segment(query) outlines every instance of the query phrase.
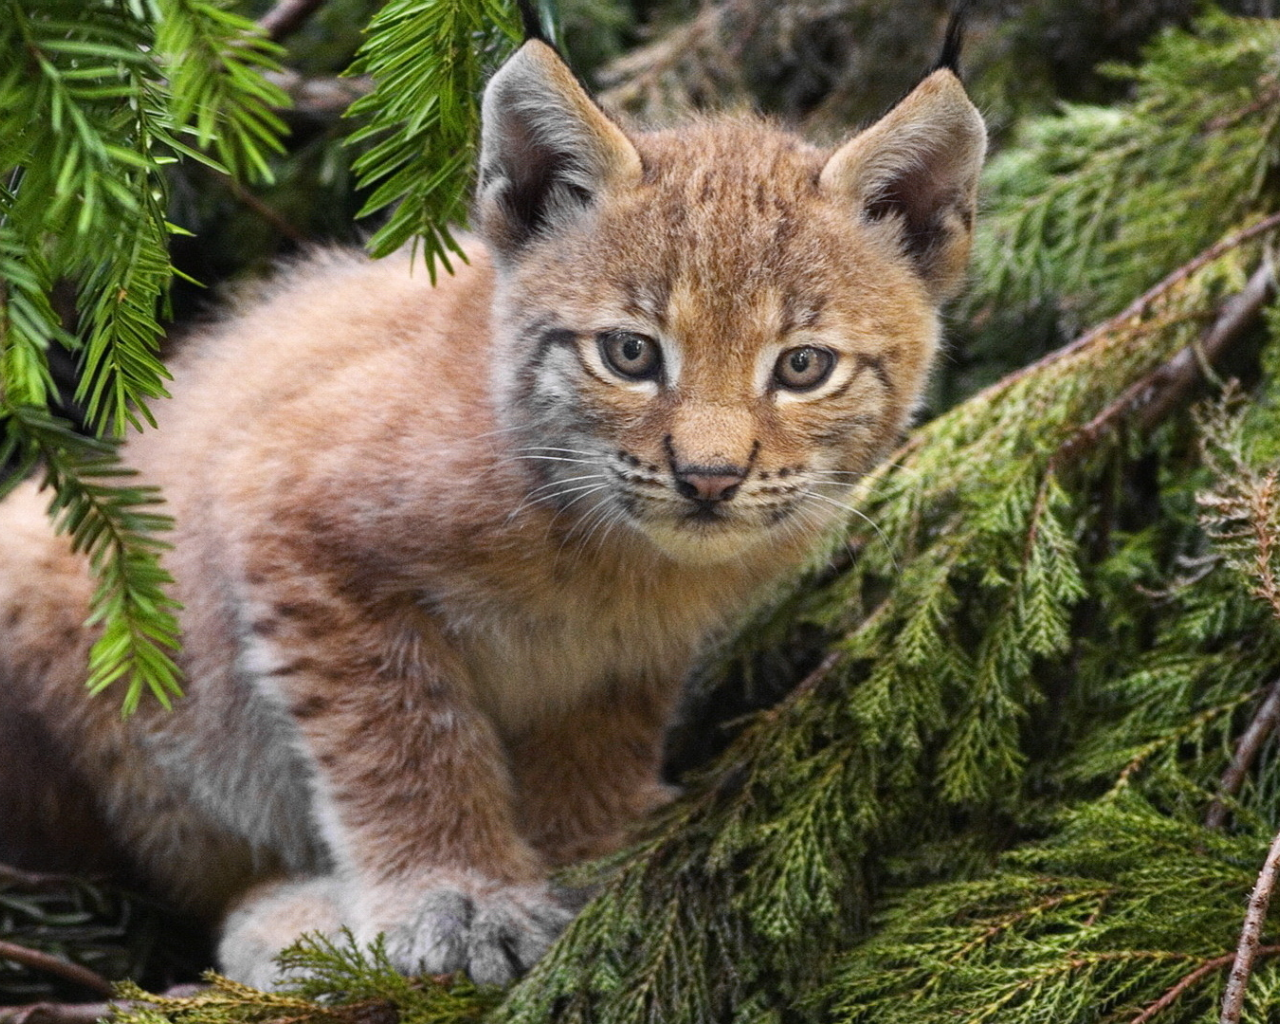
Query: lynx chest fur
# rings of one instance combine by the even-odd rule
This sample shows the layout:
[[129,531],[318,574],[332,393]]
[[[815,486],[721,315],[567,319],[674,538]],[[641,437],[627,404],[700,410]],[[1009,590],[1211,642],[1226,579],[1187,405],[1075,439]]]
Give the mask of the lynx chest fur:
[[125,457],[164,491],[178,525],[168,562],[183,604],[185,700],[122,723],[108,702],[83,698],[88,572],[43,522],[41,497],[22,489],[0,508],[0,734],[50,770],[37,780],[0,769],[0,810],[21,824],[0,854],[16,858],[60,840],[67,814],[100,822],[119,865],[171,897],[222,919],[222,969],[250,983],[273,983],[272,955],[303,931],[350,927],[363,940],[381,934],[404,970],[467,971],[480,982],[505,982],[530,965],[570,915],[546,880],[549,869],[616,848],[636,819],[669,797],[659,777],[662,738],[683,678],[699,652],[840,523],[849,489],[899,435],[921,390],[938,337],[938,308],[963,276],[984,142],[983,124],[950,68],[936,70],[880,122],[829,151],[752,119],[704,120],[665,132],[628,132],[598,109],[549,47],[531,40],[498,72],[485,93],[475,240],[466,265],[432,289],[405,257],[372,264],[350,254],[325,254],[297,267],[188,346],[158,429],[129,441]]

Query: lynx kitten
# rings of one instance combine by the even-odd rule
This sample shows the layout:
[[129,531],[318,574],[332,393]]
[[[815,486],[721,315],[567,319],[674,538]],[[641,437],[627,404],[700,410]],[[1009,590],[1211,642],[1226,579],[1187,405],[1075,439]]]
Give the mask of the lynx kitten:
[[433,289],[404,257],[377,262],[331,253],[283,274],[272,290],[188,344],[158,430],[130,439],[124,457],[164,491],[178,524],[168,562],[184,606],[186,696],[170,714],[152,707],[123,722],[111,700],[85,698],[87,568],[45,521],[45,498],[25,484],[0,509],[0,859],[45,865],[71,842],[70,821],[107,862],[191,909],[221,918],[221,967],[253,985],[273,983],[272,956],[304,931],[349,927],[363,941],[384,933],[393,962],[407,971],[467,971],[479,982],[507,982],[537,958],[570,916],[546,880],[549,869],[617,848],[637,818],[669,798],[658,774],[665,725],[692,659],[839,521],[850,486],[900,434],[921,389],[939,333],[937,310],[964,274],[985,137],[982,121],[950,67],[937,69],[878,123],[827,152],[750,117],[699,120],[672,130],[633,132],[601,112],[548,45],[529,40],[488,84],[471,263]]

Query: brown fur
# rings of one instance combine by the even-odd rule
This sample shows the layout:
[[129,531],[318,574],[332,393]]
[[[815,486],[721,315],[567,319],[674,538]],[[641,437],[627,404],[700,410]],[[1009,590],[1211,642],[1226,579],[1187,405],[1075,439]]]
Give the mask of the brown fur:
[[[37,722],[22,760],[43,766],[42,785],[0,769],[0,808],[22,806],[30,837],[49,843],[60,810],[99,815],[133,868],[170,897],[225,919],[223,967],[249,982],[271,982],[270,956],[302,930],[348,924],[365,940],[381,931],[404,969],[468,970],[481,981],[505,981],[537,956],[568,917],[544,881],[549,868],[617,848],[637,818],[670,797],[659,778],[662,739],[682,678],[701,648],[799,562],[840,515],[847,490],[899,434],[921,389],[937,341],[937,302],[956,288],[968,246],[982,125],[950,71],[938,71],[881,123],[830,154],[751,119],[704,121],[669,131],[629,135],[598,111],[547,47],[529,42],[489,86],[477,210],[485,246],[469,244],[470,264],[432,289],[403,257],[375,263],[330,253],[283,274],[273,291],[188,346],[158,430],[130,440],[126,459],[163,488],[178,525],[167,561],[182,603],[187,697],[169,714],[152,707],[123,722],[109,699],[82,695],[90,582],[81,559],[47,528],[36,492],[27,485],[0,508],[0,723]],[[598,338],[633,331],[663,346],[664,375],[653,381],[624,380],[603,361]],[[809,345],[835,353],[833,377],[812,393],[787,391],[772,376],[781,353]]]

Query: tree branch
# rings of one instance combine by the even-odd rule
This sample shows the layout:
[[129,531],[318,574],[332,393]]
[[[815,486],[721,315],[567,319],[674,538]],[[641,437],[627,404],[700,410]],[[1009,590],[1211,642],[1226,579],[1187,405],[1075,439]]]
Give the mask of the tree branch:
[[280,0],[257,22],[270,39],[277,43],[299,29],[322,4],[325,0]]
[[1223,998],[1220,1024],[1239,1024],[1247,984],[1255,957],[1260,951],[1260,938],[1268,907],[1280,868],[1280,833],[1277,833],[1272,842],[1268,854],[1251,895],[1233,965]]
[[0,958],[8,960],[62,977],[102,995],[109,996],[113,994],[113,987],[105,978],[90,969],[53,955],[5,941],[0,941]]
[[1153,302],[1201,269],[1227,252],[1280,227],[1280,213],[1276,213],[1241,231],[1212,245],[1187,263],[1176,269],[1114,316],[1091,329],[1077,339],[1008,375],[979,392],[979,396],[994,396],[1018,381],[1086,347],[1099,337],[1142,315]]
[[1239,739],[1231,764],[1221,778],[1218,791],[1206,815],[1206,826],[1219,829],[1225,823],[1227,812],[1226,799],[1238,793],[1264,742],[1280,722],[1280,679],[1276,679],[1269,688],[1245,731]]
[[1053,456],[1052,464],[1068,461],[1082,450],[1088,450],[1126,418],[1136,414],[1142,428],[1148,430],[1156,425],[1176,407],[1203,375],[1203,367],[1216,359],[1244,333],[1276,290],[1274,269],[1269,260],[1265,260],[1251,276],[1243,290],[1225,302],[1213,324],[1200,339],[1178,352],[1169,360],[1133,384],[1089,422],[1077,430]]
[[[1157,1014],[1168,1008],[1189,988],[1206,976],[1232,963],[1236,959],[1237,953],[1230,953],[1210,959],[1182,978],[1159,998],[1141,1011],[1129,1024],[1146,1024]],[[1280,955],[1280,945],[1259,947],[1256,953],[1261,956]]]

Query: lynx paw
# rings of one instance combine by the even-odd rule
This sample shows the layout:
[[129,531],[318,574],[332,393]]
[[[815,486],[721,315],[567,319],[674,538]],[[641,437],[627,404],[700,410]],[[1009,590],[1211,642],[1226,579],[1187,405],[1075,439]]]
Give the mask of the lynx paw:
[[341,927],[339,907],[340,885],[334,877],[318,877],[306,879],[268,882],[251,889],[233,908],[224,921],[218,948],[218,961],[222,972],[231,979],[264,990],[287,986],[301,979],[281,970],[274,960],[280,952],[307,931],[335,935]]
[[446,883],[419,895],[412,910],[399,925],[385,928],[387,950],[394,964],[410,973],[450,973],[463,969],[477,984],[507,985],[527,971],[570,921],[573,913],[554,898],[544,885],[511,886]]

